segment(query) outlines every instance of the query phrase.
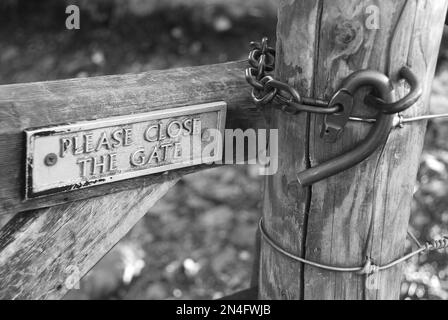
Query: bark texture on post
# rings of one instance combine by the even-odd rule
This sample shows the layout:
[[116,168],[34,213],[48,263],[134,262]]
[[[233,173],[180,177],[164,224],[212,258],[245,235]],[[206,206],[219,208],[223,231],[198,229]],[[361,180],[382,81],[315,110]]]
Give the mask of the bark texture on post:
[[[288,251],[317,262],[338,266],[361,266],[368,256],[378,265],[383,265],[403,255],[411,201],[426,126],[426,122],[416,122],[401,129],[392,130],[386,145],[360,164],[344,172],[304,189],[296,182],[296,173],[346,151],[363,139],[370,128],[370,124],[350,123],[335,144],[325,143],[319,136],[322,117],[303,113],[294,117],[273,109],[269,126],[279,129],[279,170],[275,175],[266,177],[263,213],[265,228],[271,237]],[[427,113],[429,93],[437,58],[447,5],[447,0],[318,0],[286,0],[280,2],[278,15],[276,77],[298,89],[301,95],[328,100],[348,74],[360,69],[371,69],[383,72],[394,81],[396,100],[404,96],[408,89],[403,81],[397,82],[398,70],[404,65],[409,65],[423,83],[423,97],[402,115],[413,116]],[[266,242],[262,242],[259,298],[306,299],[398,299],[402,270],[401,265],[368,277],[350,273],[329,272],[300,264],[274,251]],[[362,104],[366,90],[362,90],[356,100],[353,115],[371,118],[373,111]]]

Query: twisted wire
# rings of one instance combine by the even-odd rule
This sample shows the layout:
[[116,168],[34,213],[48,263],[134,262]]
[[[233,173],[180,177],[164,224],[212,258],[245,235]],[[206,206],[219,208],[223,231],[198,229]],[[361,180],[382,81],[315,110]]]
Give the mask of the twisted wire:
[[387,264],[380,266],[373,263],[372,259],[368,257],[363,266],[349,267],[342,267],[324,264],[302,258],[287,251],[275,242],[267,233],[263,225],[263,219],[260,219],[259,226],[260,233],[264,241],[265,241],[275,250],[293,260],[318,268],[330,271],[341,272],[354,272],[363,275],[368,275],[391,268],[421,253],[435,250],[439,250],[448,248],[448,237],[444,236],[442,239],[434,240],[427,242],[416,250]]

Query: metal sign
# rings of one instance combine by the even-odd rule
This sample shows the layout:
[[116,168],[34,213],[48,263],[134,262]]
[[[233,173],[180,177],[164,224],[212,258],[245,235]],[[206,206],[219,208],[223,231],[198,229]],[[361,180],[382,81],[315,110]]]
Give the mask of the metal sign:
[[210,103],[110,118],[42,128],[25,129],[27,143],[26,170],[26,187],[25,198],[31,198],[61,192],[80,189],[95,185],[107,183],[190,166],[222,160],[222,139],[225,122],[227,106],[225,102]]

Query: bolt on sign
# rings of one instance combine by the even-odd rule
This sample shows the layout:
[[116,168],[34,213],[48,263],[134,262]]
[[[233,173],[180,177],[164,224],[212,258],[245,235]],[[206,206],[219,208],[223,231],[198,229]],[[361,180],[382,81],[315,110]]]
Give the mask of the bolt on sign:
[[227,106],[225,102],[210,103],[150,112],[41,128],[33,128],[25,130],[27,142],[26,173],[26,184],[25,199],[61,192],[80,189],[92,186],[195,165],[222,160],[222,140],[212,132],[219,132],[223,137]]

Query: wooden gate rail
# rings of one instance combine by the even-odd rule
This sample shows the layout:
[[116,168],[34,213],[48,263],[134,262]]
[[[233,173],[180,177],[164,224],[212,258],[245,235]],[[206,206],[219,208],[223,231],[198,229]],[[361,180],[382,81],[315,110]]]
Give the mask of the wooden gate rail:
[[158,183],[152,185],[88,200],[82,200],[49,208],[19,213],[0,231],[0,299],[60,299],[65,295],[69,288],[73,288],[77,281],[89,271],[148,211],[176,182],[177,177],[170,181]]
[[132,227],[179,178],[186,174],[210,168],[209,164],[176,170],[76,191],[23,201],[23,163],[25,144],[23,133],[25,128],[137,113],[221,100],[226,101],[228,106],[226,128],[264,128],[264,117],[255,109],[250,99],[250,89],[244,78],[245,61],[132,74],[46,82],[6,85],[0,86],[0,215],[11,215],[19,211],[0,231],[0,299],[60,299],[67,291],[66,282],[86,274]]
[[[228,105],[226,128],[263,128],[263,120],[261,114],[255,109],[250,99],[250,88],[244,79],[244,72],[247,62],[241,61],[221,64],[156,71],[134,74],[118,75],[45,82],[5,85],[0,87],[0,215],[56,205],[82,199],[150,185],[166,179],[159,174],[114,183],[27,201],[23,201],[23,193],[25,142],[23,130],[27,128],[138,113],[221,100],[226,101]],[[179,172],[189,172],[199,169],[180,169]]]

